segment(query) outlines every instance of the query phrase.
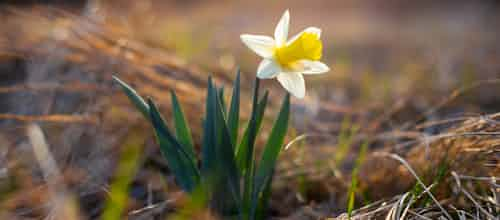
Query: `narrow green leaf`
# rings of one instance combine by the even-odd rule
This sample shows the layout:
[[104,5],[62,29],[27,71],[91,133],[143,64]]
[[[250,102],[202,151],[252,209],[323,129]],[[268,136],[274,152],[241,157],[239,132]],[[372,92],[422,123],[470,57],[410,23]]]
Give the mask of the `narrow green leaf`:
[[[266,186],[268,178],[270,179],[274,169],[276,165],[277,158],[283,147],[284,141],[285,136],[288,128],[290,111],[290,96],[291,95],[287,94],[284,99],[280,111],[274,124],[265,147],[257,170],[255,175],[254,192],[254,201],[257,202],[257,198],[259,194],[263,192]],[[255,206],[258,204],[252,204]]]
[[113,75],[113,80],[117,82],[128,97],[129,99],[135,106],[143,115],[143,116],[149,120],[150,118],[149,107],[142,97],[132,88],[127,84],[119,79],[118,77],[114,76]]
[[199,171],[188,154],[174,137],[166,125],[162,117],[154,103],[148,98],[148,103],[150,110],[150,116],[160,147],[161,152],[166,159],[169,167],[181,188],[188,192],[192,192],[199,183]]
[[203,176],[208,177],[215,171],[216,154],[215,149],[216,144],[215,122],[215,103],[214,101],[216,94],[214,94],[213,83],[211,77],[209,77],[208,80],[207,94],[206,103],[206,109],[204,123],[203,143],[202,148],[202,170]]
[[196,165],[196,157],[193,145],[193,143],[190,129],[183,112],[180,104],[176,95],[174,91],[171,91],[171,97],[173,112],[175,129],[176,131],[176,136],[182,146],[190,156],[190,157]]
[[[247,168],[245,165],[249,147],[248,148],[249,141],[249,137],[250,123],[249,123],[243,134],[243,136],[240,143],[237,147],[236,152],[236,159],[239,170],[243,173]],[[267,92],[266,90],[264,95],[261,99],[256,106],[255,120],[255,124],[256,134],[258,133],[261,127],[264,114],[267,105],[268,97],[268,90]]]
[[271,196],[271,189],[273,179],[274,169],[273,170],[270,176],[266,179],[264,188],[258,197],[257,208],[255,214],[255,219],[265,219],[265,215],[267,210],[268,205],[270,196]]
[[216,104],[215,109],[215,118],[216,140],[216,154],[217,158],[216,160],[218,165],[217,170],[217,177],[221,178],[217,182],[217,188],[221,193],[219,194],[220,198],[214,198],[217,202],[221,203],[221,211],[225,213],[232,214],[239,213],[240,205],[239,175],[235,161],[233,148],[230,136],[222,109],[222,103],[218,96],[215,96],[215,100]]
[[[239,122],[240,102],[240,73],[238,69],[236,78],[233,84],[233,88],[232,95],[229,112],[228,115],[228,126],[233,146],[236,146],[237,141],[238,137]],[[235,150],[237,149],[232,149]]]
[[224,116],[224,117],[226,116],[227,108],[224,97],[224,86],[222,86],[218,89],[217,94],[218,98],[220,103],[221,103],[222,109],[221,109]]
[[252,109],[251,117],[248,126],[248,133],[247,138],[242,139],[242,142],[245,142],[244,147],[239,150],[244,151],[242,161],[243,159],[243,167],[246,168],[244,174],[244,178],[243,207],[242,214],[244,218],[251,219],[252,217],[252,202],[253,194],[254,164],[255,166],[254,157],[254,143],[256,138],[257,132],[258,97],[259,85],[260,82],[258,78],[255,81]]

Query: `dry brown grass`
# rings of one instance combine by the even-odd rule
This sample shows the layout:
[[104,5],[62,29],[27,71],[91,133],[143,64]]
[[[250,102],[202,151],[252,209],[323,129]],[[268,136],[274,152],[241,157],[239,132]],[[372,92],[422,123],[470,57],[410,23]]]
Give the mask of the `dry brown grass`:
[[[95,22],[90,19],[72,14],[62,10],[36,7],[31,9],[5,8],[0,9],[3,22],[0,39],[0,62],[7,67],[7,74],[15,76],[14,80],[0,86],[0,95],[6,98],[0,117],[2,128],[0,134],[5,154],[2,155],[3,166],[8,172],[2,179],[2,192],[8,193],[2,200],[1,215],[7,218],[14,217],[32,217],[51,216],[44,207],[51,199],[44,182],[40,179],[34,178],[30,173],[38,170],[30,151],[26,151],[18,140],[24,139],[24,126],[32,122],[40,123],[48,135],[47,139],[62,171],[62,178],[76,195],[87,216],[94,216],[102,210],[102,203],[106,197],[107,182],[114,175],[105,169],[114,169],[112,164],[120,148],[121,140],[135,129],[143,130],[148,129],[126,99],[111,82],[111,76],[116,75],[133,85],[142,95],[152,97],[165,108],[169,102],[167,90],[174,89],[185,106],[185,111],[193,121],[198,121],[204,95],[204,82],[208,76],[196,69],[185,64],[167,52],[155,50],[129,38],[116,27],[111,24]],[[165,165],[152,148],[145,150],[148,166],[164,169]],[[152,181],[157,183],[157,173],[145,170],[141,175],[148,181],[141,181],[145,188]],[[227,82],[228,78],[221,74],[214,74],[215,80],[219,82]],[[141,201],[135,203],[131,202],[130,210],[142,207]],[[155,190],[164,191],[163,187],[156,186]],[[22,100],[27,100],[24,105]]]
[[[50,199],[50,190],[43,179],[25,137],[25,124],[38,122],[47,135],[47,141],[61,169],[61,178],[71,193],[77,197],[83,216],[96,219],[103,210],[103,202],[108,196],[108,185],[113,175],[117,153],[128,135],[150,129],[141,121],[141,117],[111,82],[111,75],[115,74],[138,90],[143,96],[151,96],[161,105],[164,112],[169,116],[169,88],[176,91],[198,137],[205,83],[208,74],[178,58],[173,52],[153,48],[133,39],[120,25],[70,13],[59,9],[37,7],[28,9],[0,8],[0,18],[5,21],[0,32],[0,62],[9,66],[12,75],[19,75],[19,79],[0,85],[0,96],[9,99],[0,116],[0,153],[0,166],[9,172],[0,176],[0,192],[5,192],[6,197],[0,197],[0,218],[39,218],[49,216],[45,208]],[[417,104],[426,94],[426,85],[389,104],[380,101],[361,105],[338,104],[332,97],[317,101],[315,97],[294,103],[297,133],[304,131],[308,137],[304,143],[300,141],[284,153],[277,175],[271,210],[273,216],[295,219],[315,219],[335,216],[345,212],[351,172],[358,148],[364,140],[371,139],[371,150],[359,174],[360,186],[357,195],[357,207],[368,205],[353,212],[353,217],[360,219],[374,218],[382,219],[404,209],[413,189],[418,183],[409,168],[413,169],[438,202],[432,201],[428,194],[420,192],[419,197],[407,213],[407,217],[417,219],[423,216],[433,219],[444,215],[439,205],[454,216],[471,214],[486,218],[499,213],[498,179],[500,175],[500,114],[471,117],[467,115],[439,120],[422,120],[431,117],[444,117],[435,113],[450,104],[481,108],[480,99],[468,104],[469,98],[457,99],[485,86],[497,87],[499,80],[491,80],[467,86],[436,102],[421,107]],[[143,151],[142,166],[133,183],[131,201],[126,210],[131,219],[146,219],[165,215],[179,207],[178,190],[170,177],[164,162],[150,136]],[[351,117],[354,124],[362,128],[355,135],[346,157],[341,162],[335,161],[342,118]],[[224,72],[215,71],[213,75],[219,84],[227,84],[232,77]],[[445,165],[447,169],[445,177],[434,183],[438,168]],[[362,86],[351,86],[347,91],[360,92]],[[399,155],[408,166],[398,160],[390,153]]]
[[[434,135],[427,135],[423,132],[414,131],[411,140],[388,143],[382,150],[372,150],[362,167],[359,177],[360,185],[356,198],[359,205],[366,204],[362,207],[353,211],[351,219],[435,219],[440,218],[467,219],[471,218],[486,219],[497,219],[499,211],[498,184],[500,173],[500,113],[431,123],[435,126],[446,122],[449,127]],[[284,178],[288,181],[308,175],[310,182],[305,192],[299,190],[298,194],[320,202],[305,204],[300,210],[291,215],[290,219],[321,219],[334,216],[339,211],[338,207],[346,206],[349,177],[349,170],[343,170],[332,165],[315,165],[301,162],[301,171],[296,171],[292,178]],[[340,215],[335,219],[348,219],[347,213]],[[278,198],[284,197],[285,192],[278,191]],[[314,157],[305,160],[321,160],[321,158]],[[296,190],[301,187],[290,185]],[[327,157],[324,161],[332,161]]]

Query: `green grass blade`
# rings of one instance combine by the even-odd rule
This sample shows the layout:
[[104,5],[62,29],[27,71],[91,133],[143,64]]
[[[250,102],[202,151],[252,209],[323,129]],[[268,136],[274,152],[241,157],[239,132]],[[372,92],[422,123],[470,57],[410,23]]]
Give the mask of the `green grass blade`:
[[173,112],[175,129],[176,131],[176,136],[182,146],[186,151],[195,164],[196,164],[196,157],[193,145],[192,137],[191,132],[180,104],[176,95],[174,91],[171,91],[171,97]]
[[233,88],[232,95],[229,112],[228,115],[228,127],[230,134],[233,146],[236,146],[236,143],[238,143],[238,135],[239,123],[240,101],[240,73],[238,69],[236,78],[233,84]]
[[130,185],[137,171],[140,164],[140,158],[142,154],[141,150],[144,144],[146,135],[144,134],[138,134],[134,132],[133,134],[126,138],[124,147],[123,147],[121,152],[117,170],[113,181],[110,186],[110,196],[105,203],[105,206],[102,217],[103,220],[108,220],[123,219],[123,212],[126,207],[129,193]]
[[147,101],[150,109],[150,116],[160,147],[161,152],[166,159],[169,167],[175,177],[177,182],[184,191],[192,192],[198,184],[199,180],[199,172],[189,155],[175,138],[169,130],[154,103],[150,100]]
[[[239,170],[243,173],[247,168],[245,164],[245,158],[247,158],[247,155],[249,151],[249,138],[250,122],[248,126],[245,130],[242,137],[241,141],[236,150],[236,159]],[[256,106],[255,115],[255,124],[256,134],[258,133],[262,124],[262,122],[268,99],[268,91],[266,91],[264,95],[261,99]]]
[[366,153],[368,149],[369,141],[365,141],[362,145],[355,163],[355,167],[353,169],[351,173],[351,183],[348,194],[348,203],[347,201],[348,206],[347,208],[348,218],[350,219],[353,209],[354,211],[355,199],[355,195],[357,190],[358,192],[358,176],[359,170],[364,161]]
[[348,218],[351,219],[352,213],[354,209],[355,201],[355,193],[357,189],[357,180],[358,182],[357,176],[352,176],[351,178],[351,182],[348,193],[348,199],[347,208]]
[[113,80],[117,82],[128,97],[129,99],[135,106],[143,115],[143,116],[149,120],[150,118],[149,107],[142,97],[132,88],[127,84],[119,79],[118,77],[114,76],[113,75]]
[[349,151],[355,136],[359,130],[359,125],[352,123],[350,118],[351,117],[347,116],[343,119],[341,126],[340,135],[339,133],[337,148],[338,149],[335,155],[335,163],[336,167],[339,167],[344,161]]
[[257,198],[261,192],[263,192],[266,186],[268,179],[270,179],[276,164],[277,159],[282,148],[283,148],[285,135],[288,129],[290,110],[290,96],[291,95],[287,94],[283,101],[280,111],[274,124],[267,142],[264,149],[259,165],[255,175],[254,192],[254,202],[253,206],[257,206]]

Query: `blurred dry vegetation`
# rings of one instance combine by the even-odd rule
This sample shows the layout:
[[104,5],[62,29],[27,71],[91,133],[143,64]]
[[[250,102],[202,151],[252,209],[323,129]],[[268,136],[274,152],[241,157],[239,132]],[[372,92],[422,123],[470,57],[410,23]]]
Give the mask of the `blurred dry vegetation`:
[[[270,217],[289,219],[320,219],[330,217],[347,218],[349,190],[355,198],[353,218],[397,219],[411,200],[405,219],[436,219],[440,216],[457,218],[498,219],[500,211],[500,41],[500,4],[496,1],[392,1],[388,0],[324,1],[173,1],[69,1],[7,1],[0,4],[0,219],[94,219],[102,216],[114,186],[128,185],[123,216],[132,219],[164,219],[179,210],[185,210],[183,195],[175,184],[153,138],[151,129],[111,81],[111,76],[116,75],[136,88],[141,95],[153,97],[166,115],[170,115],[168,90],[176,90],[198,141],[206,80],[210,73],[218,83],[229,86],[237,67],[241,68],[246,83],[253,78],[258,59],[240,43],[239,33],[271,33],[281,13],[287,8],[291,10],[292,34],[310,25],[321,27],[324,41],[324,60],[333,70],[328,74],[307,78],[308,96],[303,100],[293,100],[293,127],[289,133],[290,147],[282,153],[273,188]],[[271,90],[272,106],[284,93],[275,81],[265,81],[265,86]],[[243,83],[243,107],[248,110],[250,84]],[[194,218],[213,218],[204,209],[189,207],[200,212]],[[268,112],[265,122],[273,121],[274,112]],[[352,181],[358,182],[352,192]]]

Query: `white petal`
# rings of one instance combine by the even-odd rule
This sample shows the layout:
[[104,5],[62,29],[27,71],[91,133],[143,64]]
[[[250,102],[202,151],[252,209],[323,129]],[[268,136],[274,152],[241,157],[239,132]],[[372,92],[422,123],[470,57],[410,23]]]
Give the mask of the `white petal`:
[[321,36],[321,29],[320,29],[316,27],[309,27],[303,30],[303,32],[309,33],[313,33],[317,35],[319,39]]
[[270,59],[265,59],[261,61],[257,70],[257,77],[262,79],[266,79],[273,78],[281,72],[281,68],[280,67],[274,60]]
[[280,46],[285,44],[287,40],[289,27],[289,23],[290,17],[289,12],[290,11],[286,10],[278,23],[275,29],[275,30],[274,36],[276,41],[277,46]]
[[277,77],[278,80],[283,87],[289,92],[293,95],[298,98],[303,98],[305,95],[305,83],[302,74],[296,73],[280,73]]
[[321,36],[321,29],[320,29],[316,27],[309,27],[305,29],[299,33],[293,36],[287,43],[288,44],[292,42],[302,35],[304,32],[307,33],[313,33],[317,35],[319,39]]
[[301,61],[298,61],[296,66],[294,69],[295,72],[299,72],[305,74],[321,74],[329,71],[330,69],[327,65],[319,61],[303,60],[299,60]]
[[240,35],[240,37],[243,43],[249,48],[260,56],[264,58],[268,58],[273,56],[275,44],[275,42],[270,36],[242,34],[244,35]]

